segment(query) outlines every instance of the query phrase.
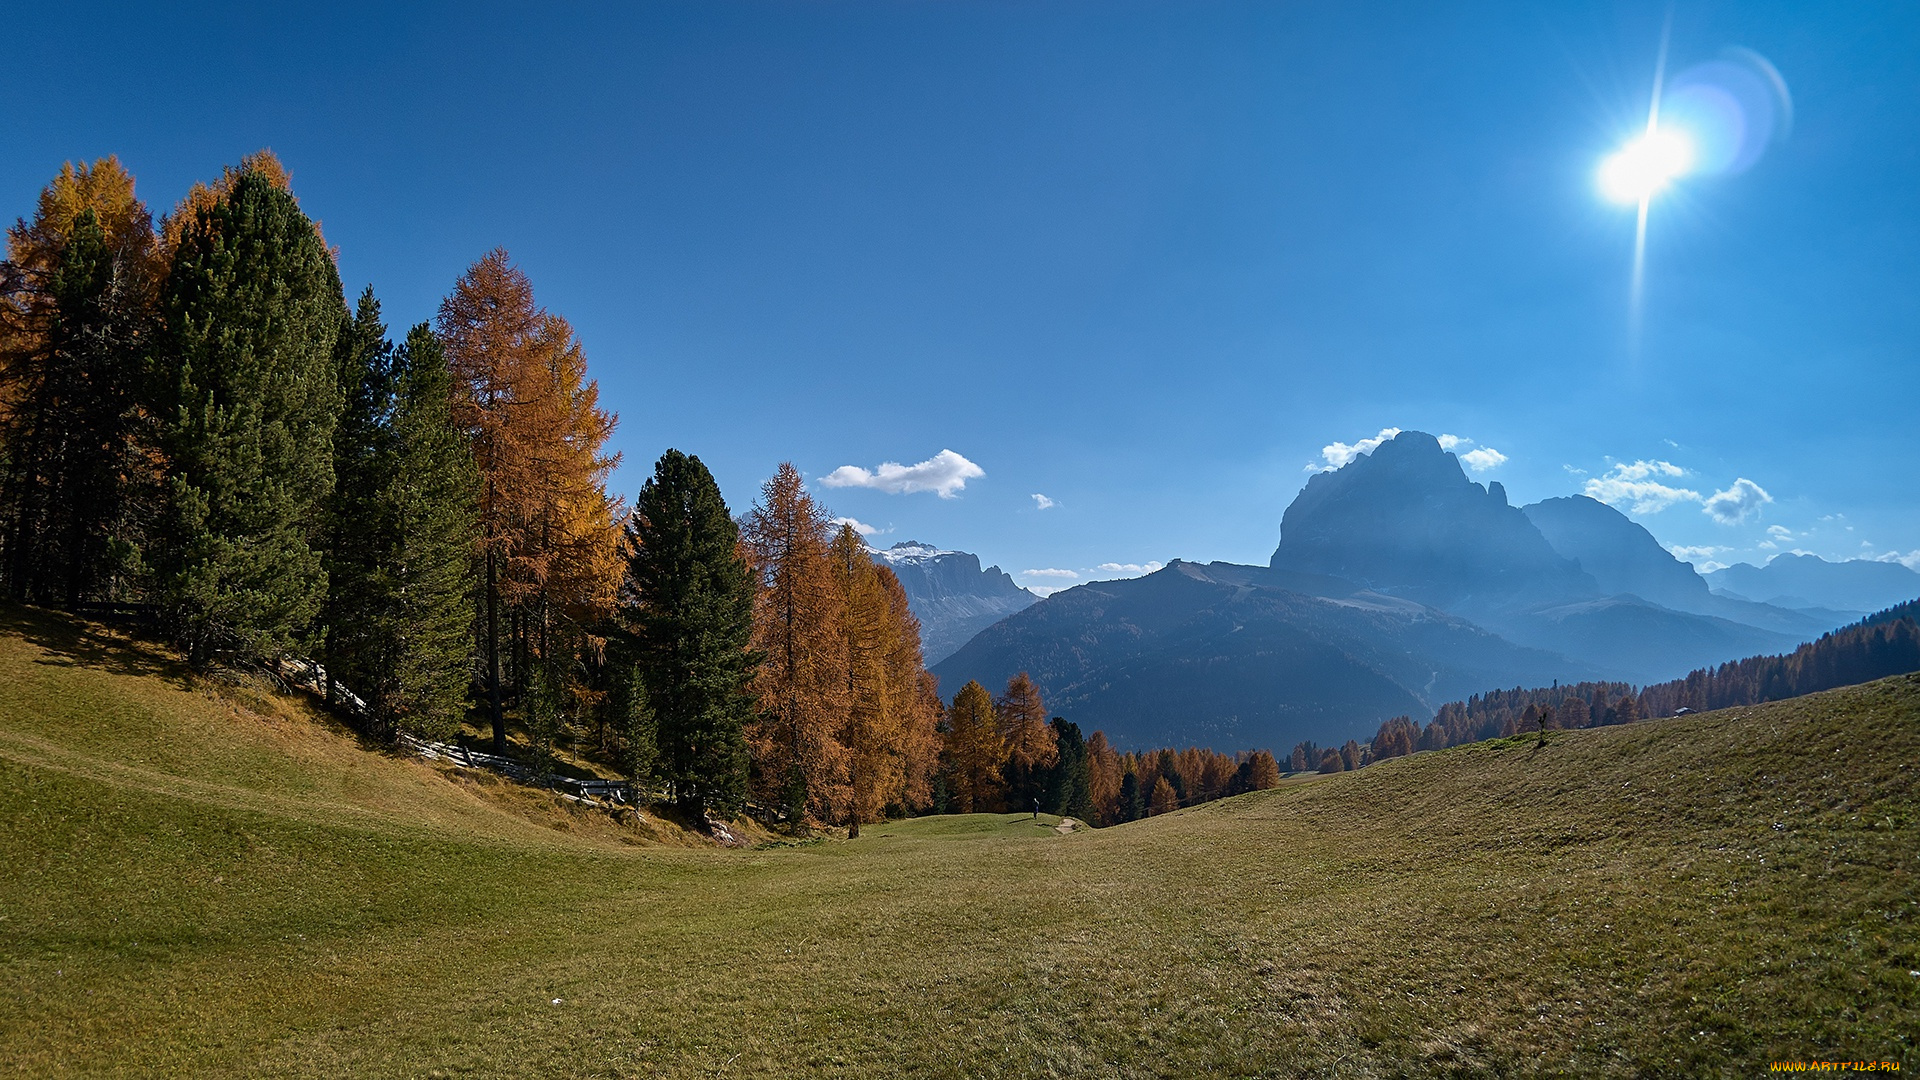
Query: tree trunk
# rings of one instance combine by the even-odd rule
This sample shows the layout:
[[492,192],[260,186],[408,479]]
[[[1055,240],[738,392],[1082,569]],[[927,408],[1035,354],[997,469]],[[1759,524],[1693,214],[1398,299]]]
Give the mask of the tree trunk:
[[506,740],[503,711],[501,702],[497,596],[495,576],[495,554],[489,549],[486,558],[487,619],[487,641],[489,672],[490,717],[492,728],[494,753],[505,756]]

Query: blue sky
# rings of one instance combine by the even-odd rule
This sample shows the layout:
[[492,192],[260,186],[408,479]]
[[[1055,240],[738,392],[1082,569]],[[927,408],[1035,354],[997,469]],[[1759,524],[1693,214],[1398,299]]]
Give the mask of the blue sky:
[[[1797,548],[1836,557],[1920,552],[1920,108],[1920,7],[1682,2],[1673,8],[1669,70],[1680,71],[1741,45],[1769,59],[1792,89],[1793,131],[1741,175],[1683,180],[1651,205],[1642,332],[1631,342],[1627,307],[1635,213],[1597,197],[1595,169],[1645,118],[1665,5],[917,3],[623,4],[617,9],[416,5],[123,9],[37,3],[12,10],[0,135],[0,213],[19,216],[62,161],[119,153],[157,211],[249,150],[272,146],[334,244],[350,291],[372,282],[396,328],[429,317],[461,269],[496,245],[510,249],[546,305],[574,322],[619,427],[626,494],[669,445],[707,460],[738,510],[780,460],[793,460],[834,510],[877,527],[876,544],[914,538],[976,553],[1047,587],[1177,557],[1265,562],[1283,510],[1326,450],[1396,426],[1454,435],[1506,458],[1487,472],[1521,502],[1578,491],[1597,479],[1664,542],[1723,563]],[[945,452],[973,464],[953,496],[822,484]]]

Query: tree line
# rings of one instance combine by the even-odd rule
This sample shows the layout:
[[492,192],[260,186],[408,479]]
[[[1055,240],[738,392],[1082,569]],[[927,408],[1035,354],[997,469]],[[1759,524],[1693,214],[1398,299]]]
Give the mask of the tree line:
[[563,737],[584,736],[632,777],[658,783],[691,815],[736,813],[753,801],[793,821],[859,826],[894,813],[1046,809],[1100,823],[1128,820],[1277,780],[1271,754],[1231,759],[1199,750],[1124,755],[1047,712],[1031,679],[1017,675],[997,698],[973,682],[945,703],[921,656],[919,631],[898,578],[810,497],[795,467],[783,463],[738,517],[699,458],[669,449],[630,506],[608,491],[616,416],[600,406],[581,343],[565,319],[538,304],[529,277],[496,249],[460,275],[433,320],[392,336],[371,286],[348,304],[333,248],[301,208],[284,165],[264,150],[193,189],[156,223],[116,158],[64,167],[12,229],[0,273],[0,591],[15,601],[69,608],[138,604],[197,669],[317,659],[329,701],[355,712],[376,734],[455,738],[472,718],[503,754],[516,719],[534,762],[550,764]]
[[1322,751],[1307,742],[1294,748],[1294,769],[1312,767],[1327,773],[1357,768],[1371,761],[1490,739],[1546,730],[1568,730],[1628,723],[1643,719],[1776,701],[1920,670],[1920,599],[1891,608],[1834,631],[1787,654],[1756,656],[1693,671],[1683,678],[1637,688],[1624,682],[1586,682],[1542,688],[1497,690],[1442,705],[1423,729],[1405,715],[1386,720],[1366,746],[1351,741],[1339,751]]

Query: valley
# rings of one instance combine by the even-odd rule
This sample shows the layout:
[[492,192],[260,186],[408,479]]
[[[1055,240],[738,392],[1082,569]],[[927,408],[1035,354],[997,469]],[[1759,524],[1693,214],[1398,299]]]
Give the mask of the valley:
[[1108,829],[1059,831],[1021,815],[924,818],[872,827],[856,842],[828,838],[735,851],[651,842],[560,807],[534,812],[490,802],[433,767],[366,750],[313,716],[192,677],[165,656],[45,616],[0,633],[0,849],[17,872],[0,879],[8,1069],[31,1075],[931,1075],[1545,1075],[1750,1074],[1776,1058],[1911,1060],[1920,996],[1913,896],[1914,762],[1920,759],[1920,681],[1906,677],[1771,705],[1419,755]]

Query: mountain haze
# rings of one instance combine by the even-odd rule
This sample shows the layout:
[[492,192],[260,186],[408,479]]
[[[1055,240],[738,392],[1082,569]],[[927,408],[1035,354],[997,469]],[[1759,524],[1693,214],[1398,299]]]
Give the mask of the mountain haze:
[[1107,733],[1120,747],[1197,744],[1223,750],[1259,747],[1283,749],[1302,739],[1365,738],[1385,716],[1427,713],[1437,703],[1493,686],[1597,677],[1596,669],[1567,658],[1518,646],[1464,620],[1407,599],[1359,588],[1340,579],[1234,564],[1177,562],[1143,578],[1091,583],[1063,591],[986,629],[934,669],[949,696],[970,679],[996,690],[1023,669],[1038,682],[1050,711]]
[[1814,555],[1786,554],[1777,556],[1761,567],[1741,563],[1710,573],[1706,579],[1715,591],[1745,599],[1798,608],[1817,607],[1852,613],[1876,611],[1920,597],[1920,574],[1899,563],[1857,559],[1834,563]]
[[1523,512],[1509,504],[1502,485],[1482,486],[1467,479],[1456,458],[1427,433],[1407,431],[1338,470],[1314,475],[1283,515],[1281,541],[1269,564],[1276,569],[1304,571],[1340,577],[1362,586],[1448,610],[1487,610],[1600,595],[1593,577],[1553,548]]
[[984,628],[1039,601],[1038,597],[1017,585],[1010,576],[996,566],[982,568],[978,557],[971,553],[944,550],[916,541],[905,541],[883,550],[870,549],[873,556],[893,570],[907,594],[910,610],[921,623],[923,658],[930,667],[948,656]]
[[1479,485],[1430,434],[1406,431],[1334,471],[1315,474],[1284,514],[1279,544],[1267,568],[1179,561],[1144,578],[1094,583],[1065,590],[989,626],[933,669],[949,695],[970,678],[995,689],[1021,669],[1036,678],[1052,710],[1128,746],[1193,743],[1228,750],[1362,736],[1393,714],[1420,714],[1442,700],[1532,681],[1606,679],[1650,684],[1743,656],[1786,651],[1847,620],[1714,594],[1691,566],[1674,558],[1645,529],[1610,506],[1579,496],[1514,508],[1500,484]]

